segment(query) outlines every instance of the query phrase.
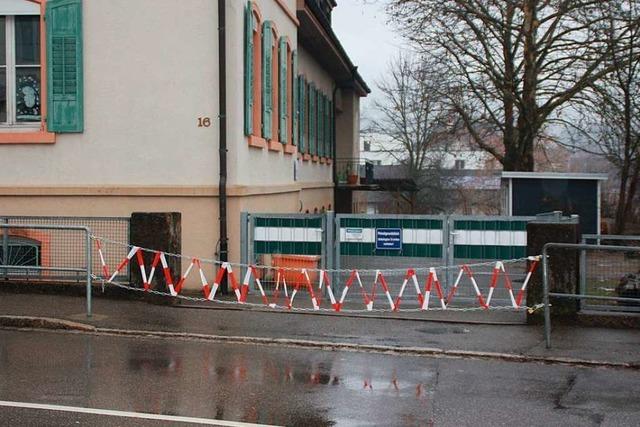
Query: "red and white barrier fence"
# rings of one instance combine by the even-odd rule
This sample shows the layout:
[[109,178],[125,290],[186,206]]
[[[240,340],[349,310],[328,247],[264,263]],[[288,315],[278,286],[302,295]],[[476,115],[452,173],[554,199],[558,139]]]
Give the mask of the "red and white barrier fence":
[[[540,261],[540,257],[530,257],[512,261],[528,260],[527,271],[521,287],[515,296],[512,282],[503,261],[498,261],[493,265],[486,300],[479,286],[472,268],[480,265],[461,265],[455,280],[446,297],[435,267],[430,267],[422,290],[415,269],[411,268],[407,269],[395,301],[392,296],[390,287],[384,272],[376,269],[370,293],[366,289],[359,270],[351,270],[338,300],[331,285],[331,276],[338,271],[318,270],[317,289],[313,285],[308,269],[294,270],[299,272],[293,284],[287,284],[285,271],[293,269],[275,268],[274,280],[275,285],[271,301],[262,283],[258,267],[254,265],[245,266],[246,272],[241,286],[237,280],[231,264],[226,262],[219,265],[213,284],[208,281],[200,259],[194,257],[175,286],[165,253],[133,246],[111,275],[105,261],[104,248],[99,239],[95,239],[101,265],[102,279],[113,284],[115,279],[134,258],[138,265],[144,291],[151,291],[157,265],[162,265],[165,285],[169,295],[175,297],[179,296],[192,270],[196,267],[200,278],[204,300],[214,301],[221,284],[226,277],[230,284],[238,304],[246,304],[252,280],[258,291],[264,306],[274,308],[303,309],[294,305],[296,296],[303,291],[308,293],[313,311],[323,310],[342,311],[350,289],[356,282],[362,296],[363,308],[357,311],[373,311],[376,298],[376,287],[381,287],[390,307],[384,310],[399,311],[403,296],[409,283],[413,283],[419,310],[426,311],[431,309],[430,304],[434,292],[438,300],[438,309],[447,310],[459,293],[459,289],[468,281],[474,293],[478,308],[489,309],[496,290],[501,280],[508,294],[512,309],[520,309],[529,282]],[[154,254],[148,272],[143,258],[146,251]],[[322,296],[325,291],[330,303],[330,308],[322,308],[323,300]],[[284,305],[280,305],[279,297],[282,290],[284,294]],[[289,296],[289,285],[293,287]]]

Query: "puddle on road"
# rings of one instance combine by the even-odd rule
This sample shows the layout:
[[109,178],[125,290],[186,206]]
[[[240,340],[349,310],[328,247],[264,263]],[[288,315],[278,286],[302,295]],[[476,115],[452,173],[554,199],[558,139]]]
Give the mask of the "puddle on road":
[[[6,387],[19,391],[16,395],[27,401],[63,402],[68,405],[93,407],[142,412],[182,415],[278,425],[320,425],[348,424],[363,425],[372,420],[378,425],[426,425],[431,418],[433,395],[437,377],[438,360],[375,354],[338,352],[244,345],[234,345],[137,339],[125,340],[118,338],[49,334],[38,340],[18,338],[4,341],[6,345],[0,348],[0,376],[6,380]],[[33,374],[41,380],[38,390],[25,386]],[[25,358],[24,353],[43,354],[45,350],[55,358]]]
[[[142,347],[131,347],[127,367],[128,371],[137,375],[152,375],[156,377],[178,377],[189,383],[195,381],[198,385],[191,394],[227,397],[216,401],[216,417],[253,422],[292,425],[332,425],[336,423],[362,425],[363,420],[377,420],[376,424],[395,425],[399,420],[390,418],[397,406],[396,414],[404,417],[403,425],[428,424],[437,375],[437,361],[378,355],[353,354],[254,347],[214,346],[202,346],[213,351],[203,351],[195,355],[169,349],[156,344],[153,349]],[[157,395],[153,401],[160,401],[164,398]],[[154,391],[147,393],[153,398]],[[222,350],[226,347],[234,350]]]

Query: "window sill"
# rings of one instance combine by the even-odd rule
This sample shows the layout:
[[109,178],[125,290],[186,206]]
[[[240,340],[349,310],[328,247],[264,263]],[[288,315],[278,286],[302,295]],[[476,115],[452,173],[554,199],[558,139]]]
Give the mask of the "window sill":
[[7,132],[0,129],[0,144],[53,144],[56,140],[56,134],[51,132],[43,131],[17,132]]
[[271,151],[274,151],[279,152],[283,150],[283,146],[281,142],[275,141],[271,140],[273,141],[269,141],[268,145],[268,149]]
[[267,146],[267,143],[265,139],[258,136],[253,135],[249,135],[251,136],[248,136],[248,143],[250,147],[253,147],[263,149]]
[[284,147],[284,151],[286,154],[290,154],[292,155],[297,153],[297,147],[291,144],[286,144]]

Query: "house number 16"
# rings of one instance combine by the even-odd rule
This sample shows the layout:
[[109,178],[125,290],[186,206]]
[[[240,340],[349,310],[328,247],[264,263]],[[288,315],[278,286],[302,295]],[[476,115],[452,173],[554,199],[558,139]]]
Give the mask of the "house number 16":
[[211,119],[208,117],[199,117],[198,120],[198,127],[207,127],[207,128],[211,126]]

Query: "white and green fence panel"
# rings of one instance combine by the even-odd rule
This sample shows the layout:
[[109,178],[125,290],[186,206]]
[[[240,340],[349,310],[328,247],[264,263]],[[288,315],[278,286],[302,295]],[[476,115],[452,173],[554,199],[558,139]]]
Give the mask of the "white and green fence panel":
[[[402,216],[384,217],[376,216],[338,215],[336,235],[340,238],[337,243],[340,256],[406,257],[423,258],[442,258],[445,253],[443,246],[445,239],[444,227],[446,222],[445,218],[431,217],[416,217]],[[401,240],[399,249],[382,249],[376,248],[376,230],[389,229],[400,230]]]
[[454,259],[507,260],[525,257],[527,245],[527,223],[536,218],[532,217],[481,217],[453,216],[449,218],[450,242]]
[[323,251],[323,236],[324,232],[323,227],[324,218],[320,217],[303,218],[277,217],[254,217],[253,234],[254,253],[257,255],[264,254],[286,254],[309,255],[322,255]]

